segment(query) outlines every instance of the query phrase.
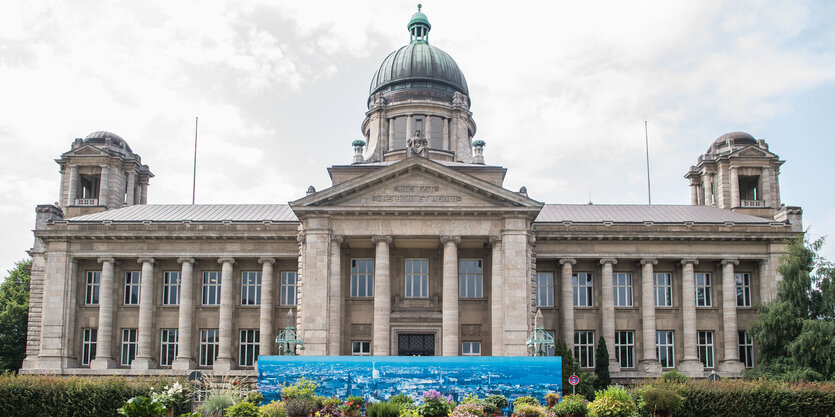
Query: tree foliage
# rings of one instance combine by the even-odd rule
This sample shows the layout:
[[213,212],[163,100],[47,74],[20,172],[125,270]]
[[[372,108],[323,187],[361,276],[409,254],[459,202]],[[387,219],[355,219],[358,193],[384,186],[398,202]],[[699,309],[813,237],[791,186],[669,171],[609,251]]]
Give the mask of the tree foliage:
[[611,385],[611,379],[609,371],[609,357],[608,350],[605,339],[601,336],[598,343],[595,355],[595,367],[594,371],[597,377],[596,380],[596,390],[604,389]]
[[10,370],[15,371],[19,370],[25,356],[25,352],[28,318],[29,292],[32,261],[28,259],[17,262],[15,268],[9,271],[9,274],[0,286],[0,371]]
[[556,339],[554,356],[560,356],[562,359],[562,382],[563,396],[572,393],[572,388],[568,381],[571,375],[577,375],[580,380],[579,384],[575,387],[576,393],[592,400],[594,396],[594,388],[596,379],[595,375],[581,368],[578,362],[574,357],[572,353],[562,339]]
[[759,366],[756,375],[792,380],[835,379],[835,282],[835,267],[817,253],[823,244],[823,238],[810,242],[804,238],[797,238],[788,245],[786,254],[781,257],[778,271],[783,279],[778,283],[776,299],[772,302],[760,305],[758,320],[750,325],[748,331],[760,347]]

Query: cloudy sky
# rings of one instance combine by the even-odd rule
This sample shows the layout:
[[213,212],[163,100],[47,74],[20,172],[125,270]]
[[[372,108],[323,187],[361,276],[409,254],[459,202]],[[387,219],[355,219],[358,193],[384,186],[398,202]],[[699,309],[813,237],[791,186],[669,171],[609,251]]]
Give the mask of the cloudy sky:
[[[386,55],[409,41],[405,26],[415,9],[415,1],[71,1],[5,0],[0,23],[0,271],[8,270],[31,247],[35,205],[57,201],[59,177],[54,159],[69,148],[73,138],[106,129],[123,136],[154,173],[149,192],[149,203],[190,203],[194,117],[200,116],[197,203],[283,203],[301,197],[310,184],[321,190],[329,184],[326,166],[351,162],[351,143],[360,133],[371,76]],[[835,1],[627,1],[599,2],[558,1],[492,2],[427,0],[423,9],[433,25],[430,42],[452,55],[467,76],[479,138],[486,141],[486,162],[508,167],[507,188],[527,187],[532,198],[551,203],[646,203],[644,120],[648,120],[654,204],[689,204],[689,187],[683,175],[717,136],[738,129],[765,140],[786,162],[780,175],[783,202],[804,208],[804,224],[814,236],[835,235],[835,189],[832,165],[835,146]],[[831,236],[824,253],[835,260],[835,236]]]

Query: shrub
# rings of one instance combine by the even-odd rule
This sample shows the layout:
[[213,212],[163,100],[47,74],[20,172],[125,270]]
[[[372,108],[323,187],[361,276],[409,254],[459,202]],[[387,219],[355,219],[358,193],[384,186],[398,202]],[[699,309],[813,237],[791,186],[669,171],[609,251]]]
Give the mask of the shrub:
[[315,414],[316,417],[337,417],[341,416],[340,406],[342,403],[340,399],[335,397],[328,398],[321,398],[321,405],[318,405],[319,410]]
[[408,395],[406,394],[400,393],[393,396],[388,401],[394,404],[405,404],[410,405],[414,404],[414,400]]
[[514,409],[515,411],[515,408],[521,405],[539,405],[539,402],[534,397],[528,396],[523,396],[515,399],[513,403]]
[[349,414],[355,412],[359,412],[364,404],[364,399],[359,396],[348,396],[345,401],[339,408],[343,413]]
[[119,414],[128,417],[162,417],[165,413],[165,407],[161,402],[154,399],[142,396],[137,396],[126,401],[124,405],[117,410]]
[[703,381],[692,381],[675,387],[676,392],[685,397],[683,405],[676,412],[676,416],[691,417],[710,415],[719,415],[731,417],[765,417],[798,415],[814,417],[832,416],[832,410],[835,410],[835,383],[792,383],[764,380],[754,381],[732,380],[727,379],[714,383]]
[[262,417],[286,417],[285,409],[284,408],[283,403],[277,402],[271,402],[271,403],[260,406],[259,409]]
[[419,405],[416,409],[422,416],[445,416],[449,414],[453,407],[453,403],[451,397],[443,397],[438,391],[430,390],[423,394],[423,403]]
[[546,394],[544,398],[547,400],[551,399],[552,400],[559,400],[560,396],[558,393],[554,392],[550,392]]
[[598,417],[630,417],[637,412],[636,406],[632,399],[631,395],[622,386],[611,386],[596,393],[595,400],[588,404],[589,412]]
[[284,410],[287,416],[292,417],[307,416],[313,412],[316,407],[314,402],[310,399],[291,398],[284,401]]
[[400,405],[389,402],[380,402],[378,403],[371,403],[366,406],[366,417],[398,417],[400,413]]
[[258,408],[252,403],[246,401],[242,401],[228,408],[225,412],[225,416],[230,417],[261,417]]
[[668,389],[652,387],[648,389],[641,395],[641,399],[639,403],[642,409],[648,412],[653,413],[660,411],[674,411],[678,409],[683,402],[683,398],[680,395],[673,391]]
[[518,417],[540,417],[544,416],[547,410],[543,407],[537,404],[522,403],[514,406],[513,414]]
[[300,399],[311,400],[316,396],[315,391],[318,385],[312,381],[302,377],[297,382],[292,385],[286,386],[281,389],[281,393],[282,399]]
[[490,395],[484,399],[485,409],[486,412],[493,415],[501,413],[503,409],[509,405],[508,399],[501,395]]
[[225,410],[235,404],[235,402],[240,399],[228,392],[218,392],[210,395],[205,400],[198,408],[201,413],[213,416],[222,416]]
[[581,394],[572,394],[564,397],[560,403],[555,407],[557,414],[565,414],[584,415],[588,413],[588,402]]
[[675,370],[671,370],[664,373],[661,377],[662,381],[666,383],[683,383],[687,381],[688,377],[684,374]]
[[263,394],[257,391],[252,391],[247,394],[244,400],[249,403],[254,404],[252,405],[257,405],[264,400],[264,398]]
[[461,404],[454,408],[452,412],[452,417],[488,417],[483,406],[478,403],[477,396],[475,401]]

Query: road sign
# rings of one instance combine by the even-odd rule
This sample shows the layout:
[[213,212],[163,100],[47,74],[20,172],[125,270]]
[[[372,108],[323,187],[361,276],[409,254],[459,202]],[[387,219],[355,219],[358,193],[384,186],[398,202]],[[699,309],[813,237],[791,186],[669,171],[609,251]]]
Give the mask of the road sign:
[[578,376],[576,375],[571,375],[568,380],[569,384],[573,385],[577,385],[579,382],[580,381]]

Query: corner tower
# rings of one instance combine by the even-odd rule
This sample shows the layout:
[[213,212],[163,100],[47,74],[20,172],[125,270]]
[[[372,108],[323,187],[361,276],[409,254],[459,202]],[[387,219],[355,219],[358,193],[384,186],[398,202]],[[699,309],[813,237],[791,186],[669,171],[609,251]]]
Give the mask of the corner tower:
[[366,117],[361,126],[366,144],[361,160],[355,159],[355,163],[383,162],[401,160],[408,156],[408,149],[415,139],[426,146],[426,150],[422,150],[430,160],[474,163],[472,139],[476,131],[476,125],[472,117],[468,87],[463,73],[450,55],[440,49],[429,44],[430,23],[418,4],[418,12],[413,15],[407,26],[410,36],[410,43],[389,54],[383,61],[371,80]]

